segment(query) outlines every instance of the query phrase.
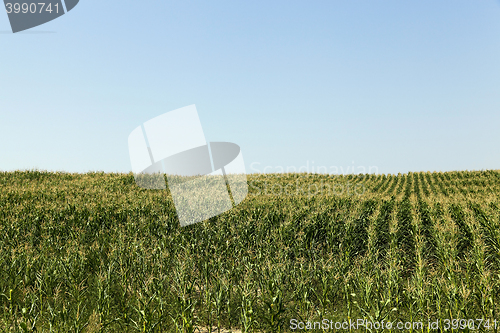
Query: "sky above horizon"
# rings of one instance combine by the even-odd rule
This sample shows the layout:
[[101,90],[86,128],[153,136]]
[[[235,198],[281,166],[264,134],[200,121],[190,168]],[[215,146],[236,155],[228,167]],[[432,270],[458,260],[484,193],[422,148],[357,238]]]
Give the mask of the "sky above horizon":
[[292,171],[343,173],[405,173],[411,171],[439,171],[500,169],[500,0],[391,1],[353,0],[345,1],[201,1],[109,2],[82,0],[71,12],[55,20],[25,32],[11,34],[7,13],[0,15],[0,171],[31,169],[74,172],[129,172],[128,135],[139,125],[166,112],[192,104],[196,105],[207,141],[228,141],[240,145],[248,173]]

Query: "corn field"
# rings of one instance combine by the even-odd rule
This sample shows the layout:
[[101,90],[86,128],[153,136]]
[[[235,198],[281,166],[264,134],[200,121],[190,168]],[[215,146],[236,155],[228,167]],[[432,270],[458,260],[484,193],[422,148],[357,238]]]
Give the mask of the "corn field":
[[[203,222],[181,228],[168,190],[144,190],[135,185],[133,174],[101,173],[74,174],[34,171],[0,172],[0,332],[223,332],[290,332],[291,319],[304,322],[327,319],[337,321],[362,318],[373,321],[434,321],[438,319],[469,319],[500,320],[500,174],[499,170],[387,175],[262,174],[248,176],[249,193],[246,199],[232,210]],[[427,332],[427,327],[414,331]]]

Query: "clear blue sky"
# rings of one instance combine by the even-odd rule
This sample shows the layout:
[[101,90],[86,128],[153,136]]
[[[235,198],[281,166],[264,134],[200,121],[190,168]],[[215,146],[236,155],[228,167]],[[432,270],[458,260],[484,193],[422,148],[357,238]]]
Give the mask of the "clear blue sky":
[[378,173],[420,171],[500,169],[500,0],[342,1],[109,1],[81,0],[78,6],[62,17],[25,33],[11,34],[7,14],[0,12],[0,170],[31,169],[77,172],[97,171],[126,172],[131,171],[127,143],[129,133],[140,124],[165,112],[196,103],[207,141],[230,141],[241,146],[248,172],[277,172],[282,167],[321,166],[351,172],[353,168],[376,166]]

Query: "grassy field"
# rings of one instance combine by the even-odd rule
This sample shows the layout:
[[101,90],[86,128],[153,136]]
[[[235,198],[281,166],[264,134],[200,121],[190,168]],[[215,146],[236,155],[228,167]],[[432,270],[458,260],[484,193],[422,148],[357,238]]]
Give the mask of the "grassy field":
[[246,332],[290,332],[291,320],[298,322],[329,320],[336,322],[363,319],[373,322],[423,322],[423,328],[416,327],[413,331],[427,333],[427,323],[439,320],[439,328],[464,328],[464,324],[489,325],[491,332],[500,331],[500,171],[331,176],[314,174],[248,175],[250,194],[240,205],[228,212],[204,222],[180,228],[169,192],[140,189],[135,185],[133,175],[97,173],[73,174],[28,171],[0,173],[0,332],[199,332],[201,327]]

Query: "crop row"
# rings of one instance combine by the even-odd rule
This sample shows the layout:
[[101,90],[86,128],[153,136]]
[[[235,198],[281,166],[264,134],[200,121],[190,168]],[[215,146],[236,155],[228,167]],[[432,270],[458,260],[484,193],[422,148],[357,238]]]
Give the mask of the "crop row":
[[[0,173],[0,305],[0,332],[194,332],[200,327],[238,328],[245,332],[285,332],[292,318],[303,321],[327,318],[336,321],[357,318],[398,321],[425,320],[436,318],[493,318],[499,311],[500,282],[495,278],[500,272],[500,213],[498,195],[498,172],[471,172],[442,174],[418,173],[395,176],[335,176],[300,174],[270,175],[249,175],[250,193],[242,203],[230,211],[204,222],[181,228],[169,192],[139,189],[130,174],[62,174],[32,171],[26,172]],[[312,194],[305,191],[289,195],[255,190],[266,186],[293,184],[301,185],[364,184],[367,189],[363,194],[319,192]]]

